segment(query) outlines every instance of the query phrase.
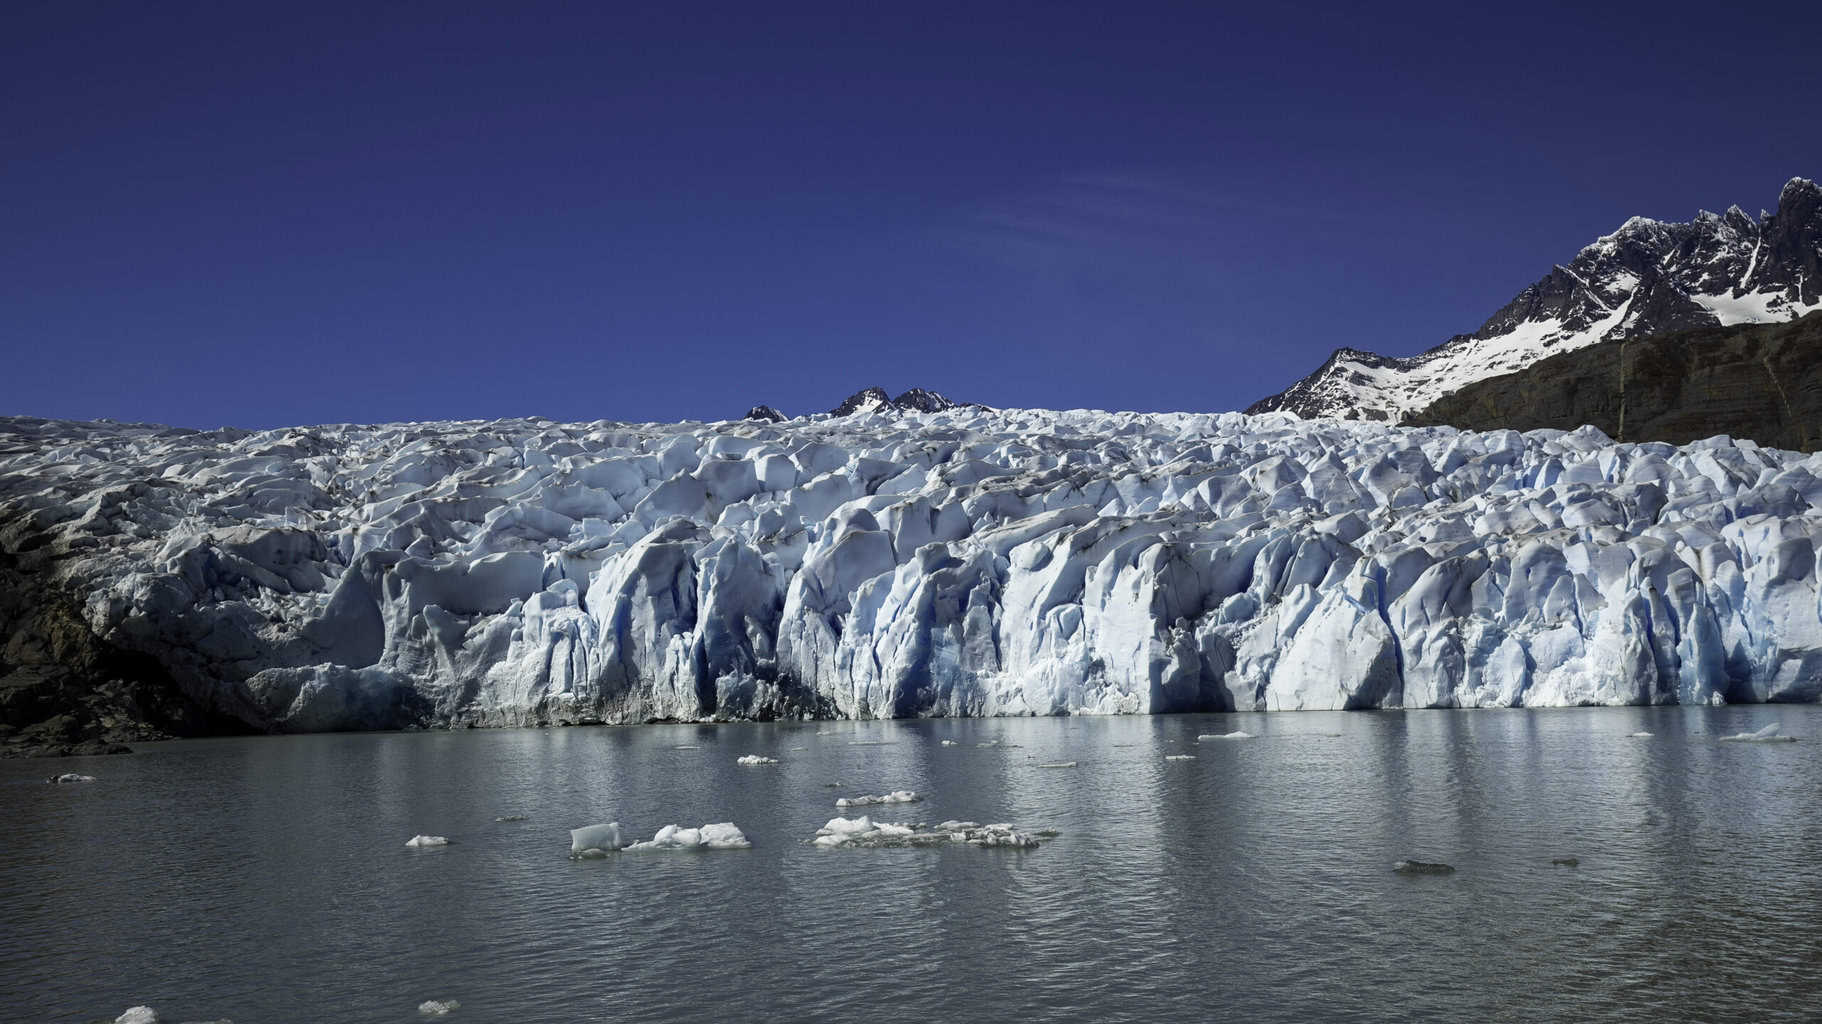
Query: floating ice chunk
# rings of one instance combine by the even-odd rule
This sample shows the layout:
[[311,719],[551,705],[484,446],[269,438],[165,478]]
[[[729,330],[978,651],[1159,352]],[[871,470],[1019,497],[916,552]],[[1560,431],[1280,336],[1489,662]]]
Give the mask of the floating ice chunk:
[[420,1003],[418,1007],[418,1013],[428,1016],[445,1016],[459,1007],[459,1002],[453,999],[443,1000],[432,999]]
[[793,752],[797,752],[806,751],[808,747],[802,746],[794,746],[788,749]]
[[1651,738],[1654,734],[1648,731],[1636,731],[1628,734],[1629,738]]
[[1455,867],[1442,863],[1425,862],[1413,860],[1399,860],[1392,866],[1395,872],[1403,874],[1447,874],[1455,872]]
[[152,1007],[145,1005],[138,1005],[126,1010],[116,1018],[115,1024],[158,1024],[159,1020],[158,1014]]
[[741,765],[753,766],[775,764],[779,763],[778,759],[759,755],[750,755],[743,755],[737,758],[737,763]]
[[47,782],[54,784],[84,783],[96,781],[96,777],[77,773],[64,773],[48,778]]
[[1793,742],[1798,738],[1791,736],[1779,735],[1780,723],[1772,723],[1752,733],[1739,733],[1720,737],[1721,742]]
[[958,741],[947,739],[941,740],[941,745],[947,747],[959,746]]
[[841,808],[887,804],[914,803],[923,799],[917,792],[906,790],[897,790],[877,797],[869,795],[850,798],[841,798],[836,801],[836,807]]
[[618,821],[571,830],[572,844],[570,854],[572,858],[587,856],[621,849],[622,841],[620,827]]
[[849,741],[847,745],[854,746],[875,746],[892,745],[894,741],[884,740],[864,740],[860,741]]
[[698,828],[686,828],[673,824],[661,828],[652,840],[632,843],[624,848],[626,852],[686,850],[751,849],[751,843],[740,829],[730,822],[703,825]]
[[1232,732],[1223,734],[1201,734],[1197,736],[1197,741],[1224,740],[1243,740],[1255,737],[1253,735],[1242,730],[1237,730]]
[[1074,768],[1078,766],[1078,762],[1073,761],[1054,762],[1040,763],[1035,766],[1039,768]]
[[700,749],[700,746],[696,744],[678,744],[673,745],[673,749],[682,750],[687,750]]
[[1022,832],[1005,823],[982,825],[972,822],[946,821],[934,826],[921,824],[875,822],[869,817],[854,818],[832,818],[811,841],[813,845],[826,848],[841,847],[889,848],[960,844],[988,847],[1034,848],[1039,845],[1038,834]]
[[450,841],[447,837],[421,834],[413,837],[404,844],[408,847],[417,848],[440,847],[449,845]]
[[1181,754],[1176,754],[1172,755],[1166,755],[1164,759],[1167,761],[1184,761],[1197,759],[1195,755]]
[[528,820],[528,816],[521,814],[516,814],[512,815],[498,816],[493,820],[496,822],[516,822]]

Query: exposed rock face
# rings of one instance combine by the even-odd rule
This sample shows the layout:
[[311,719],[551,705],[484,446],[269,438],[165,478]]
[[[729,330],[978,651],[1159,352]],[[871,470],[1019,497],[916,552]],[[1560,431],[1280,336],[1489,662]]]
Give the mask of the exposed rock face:
[[1810,452],[1822,446],[1822,311],[1792,323],[1699,329],[1625,341],[1609,341],[1540,361],[1521,371],[1472,383],[1410,417],[1414,424],[1447,424],[1475,430],[1503,426],[1521,430],[1549,427],[1565,429],[1589,423],[1618,438],[1682,443],[1719,434],[1752,439],[1763,444]]
[[921,388],[911,388],[895,398],[890,398],[884,388],[870,387],[851,395],[830,412],[831,416],[840,417],[863,414],[894,411],[932,413],[964,408],[987,409],[987,407],[972,403],[958,403],[938,393]]
[[746,413],[744,419],[775,423],[784,421],[788,418],[778,410],[768,405],[761,404],[755,406]]
[[1735,206],[1723,214],[1702,213],[1689,223],[1665,223],[1636,216],[1527,288],[1472,334],[1461,335],[1412,358],[1391,358],[1351,349],[1338,349],[1315,373],[1249,408],[1247,412],[1290,411],[1303,416],[1403,422],[1473,382],[1518,371],[1542,359],[1602,342],[1693,328],[1789,321],[1822,307],[1822,186],[1796,177],[1781,190],[1777,210],[1754,219]]
[[839,417],[882,411],[896,408],[888,394],[882,387],[867,387],[848,397],[830,411],[829,415]]
[[958,409],[925,415],[654,426],[526,420],[201,433],[109,424],[0,420],[0,549],[7,559],[5,677],[55,675],[54,698],[8,704],[15,725],[80,709],[174,732],[234,728],[287,730],[833,715],[856,717],[1806,700],[1822,697],[1822,636],[1815,546],[1822,537],[1822,458],[1726,443],[1616,445],[1596,431],[1479,434],[1292,418]]

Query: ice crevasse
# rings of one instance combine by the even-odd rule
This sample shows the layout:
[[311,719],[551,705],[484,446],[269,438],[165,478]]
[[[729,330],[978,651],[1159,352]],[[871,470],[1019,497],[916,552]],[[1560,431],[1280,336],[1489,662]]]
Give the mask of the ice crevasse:
[[1822,698],[1822,631],[1816,550],[1822,530],[1822,459],[1721,437],[1686,445],[1615,442],[1594,430],[1484,433],[1267,416],[966,409],[759,421],[635,425],[518,420],[203,432],[103,423],[0,419],[0,543],[46,600],[70,600],[98,641],[155,660],[190,699],[259,727],[282,730],[819,716],[880,717],[1794,701]]

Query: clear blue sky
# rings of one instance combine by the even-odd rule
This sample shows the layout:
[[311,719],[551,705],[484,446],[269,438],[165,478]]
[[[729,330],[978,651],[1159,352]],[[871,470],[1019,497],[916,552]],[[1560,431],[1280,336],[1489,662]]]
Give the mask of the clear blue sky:
[[1634,213],[1672,220],[1737,203],[1755,214],[1791,175],[1822,177],[1822,4],[1675,9],[1671,4],[1440,6],[1386,10],[1370,4],[785,4],[340,4],[14,3],[0,17],[0,413],[217,426],[528,415],[570,419],[729,418],[762,401],[794,413],[823,410],[862,385],[923,386],[994,405],[1211,410],[1241,407],[1307,373],[1337,344],[1407,355],[1474,328],[1522,287]]

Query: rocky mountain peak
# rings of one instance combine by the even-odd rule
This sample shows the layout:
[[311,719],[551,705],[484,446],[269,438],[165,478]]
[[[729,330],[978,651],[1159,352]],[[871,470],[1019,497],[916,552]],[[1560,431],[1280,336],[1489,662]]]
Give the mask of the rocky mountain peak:
[[[932,413],[961,408],[989,408],[976,403],[964,403],[955,401],[940,393],[919,387],[910,388],[893,399],[883,387],[866,387],[850,395],[827,414],[836,417],[883,412],[911,412]],[[745,419],[772,422],[783,422],[790,418],[775,408],[764,404],[755,406],[746,413]]]
[[1809,179],[1793,178],[1781,189],[1777,210],[1754,219],[1734,204],[1723,214],[1702,212],[1689,222],[1676,223],[1635,216],[1583,248],[1567,264],[1559,264],[1491,316],[1480,328],[1410,358],[1389,358],[1340,349],[1311,376],[1249,408],[1249,413],[1285,409],[1302,415],[1401,421],[1474,381],[1513,372],[1549,356],[1610,340],[1702,327],[1790,321],[1822,306],[1822,189]]

